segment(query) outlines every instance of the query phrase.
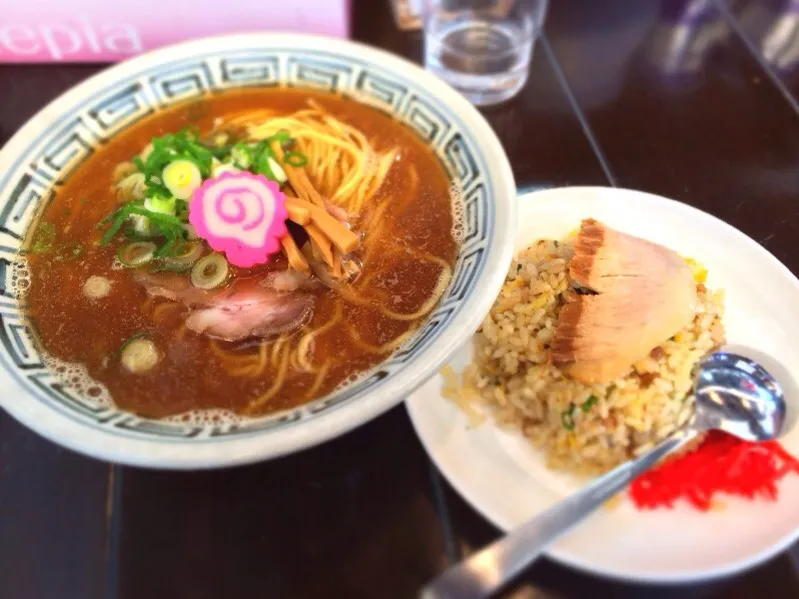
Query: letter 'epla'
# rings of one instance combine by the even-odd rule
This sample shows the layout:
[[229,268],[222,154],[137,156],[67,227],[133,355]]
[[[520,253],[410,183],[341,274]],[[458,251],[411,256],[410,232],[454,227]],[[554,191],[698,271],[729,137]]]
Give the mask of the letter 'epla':
[[285,195],[281,192],[278,184],[262,176],[240,171],[239,173],[224,173],[218,177],[206,180],[201,187],[195,190],[189,206],[189,221],[194,227],[199,237],[206,240],[214,250],[225,253],[227,260],[235,266],[248,267],[267,262],[268,256],[280,250],[279,239],[287,234],[285,222],[288,215],[285,206]]

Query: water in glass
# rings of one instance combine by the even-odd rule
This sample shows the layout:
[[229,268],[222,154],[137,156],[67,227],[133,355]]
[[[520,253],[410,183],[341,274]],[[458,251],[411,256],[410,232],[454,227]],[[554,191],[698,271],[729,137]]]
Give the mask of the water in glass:
[[515,95],[526,81],[535,41],[541,26],[546,9],[546,0],[428,0],[425,16],[425,67],[444,79],[465,95],[476,105],[486,105],[498,103]]

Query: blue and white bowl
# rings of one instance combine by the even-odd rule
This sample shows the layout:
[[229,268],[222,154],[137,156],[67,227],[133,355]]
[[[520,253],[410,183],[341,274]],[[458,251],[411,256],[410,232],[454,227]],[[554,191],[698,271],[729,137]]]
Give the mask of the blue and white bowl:
[[[498,293],[511,258],[516,224],[515,186],[511,169],[500,143],[481,115],[460,95],[437,78],[401,58],[352,42],[302,35],[256,34],[219,37],[189,42],[152,52],[110,68],[68,91],[32,118],[0,152],[0,405],[22,423],[55,442],[89,455],[121,463],[168,468],[203,468],[244,463],[287,454],[340,435],[388,410],[429,378],[476,329]],[[199,426],[145,419],[74,394],[45,366],[35,329],[25,318],[25,309],[9,290],[17,256],[23,254],[26,230],[53,195],[53,187],[64,180],[101,143],[146,116],[175,103],[216,91],[247,86],[292,86],[334,91],[376,106],[410,126],[437,154],[452,181],[462,188],[464,238],[451,283],[442,300],[413,338],[361,381],[331,395],[289,411],[227,425]]]

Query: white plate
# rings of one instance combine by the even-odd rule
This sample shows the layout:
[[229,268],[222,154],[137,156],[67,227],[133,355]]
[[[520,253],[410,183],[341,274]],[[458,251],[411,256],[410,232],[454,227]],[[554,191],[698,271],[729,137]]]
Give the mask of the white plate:
[[[560,238],[575,228],[583,218],[593,217],[614,228],[657,242],[702,262],[709,269],[708,287],[726,289],[724,324],[730,344],[745,347],[748,354],[759,357],[781,378],[789,405],[789,422],[794,422],[799,398],[795,378],[786,373],[799,373],[799,282],[780,262],[754,241],[719,219],[675,201],[636,191],[605,188],[560,188],[520,196],[517,251],[541,237]],[[701,513],[682,503],[672,510],[638,511],[628,499],[611,508],[604,508],[551,547],[547,555],[568,565],[602,575],[647,582],[688,582],[730,574],[760,563],[790,545],[799,535],[799,476],[790,475],[781,480],[779,501],[747,501],[725,496],[723,510]],[[547,470],[538,454],[520,436],[502,432],[489,422],[471,430],[464,415],[440,395],[441,377],[434,378],[408,399],[407,405],[413,425],[430,456],[456,490],[490,521],[506,532],[579,488],[584,481]],[[799,427],[793,426],[782,441],[788,451],[799,456]],[[452,363],[457,371],[465,365],[469,349],[463,349]]]

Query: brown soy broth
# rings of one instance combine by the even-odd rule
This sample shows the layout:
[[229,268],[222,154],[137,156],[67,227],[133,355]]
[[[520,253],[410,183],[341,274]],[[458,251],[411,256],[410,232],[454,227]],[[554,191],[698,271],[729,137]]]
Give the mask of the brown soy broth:
[[[116,206],[112,188],[114,167],[139,153],[151,138],[195,124],[204,134],[213,128],[215,119],[250,110],[272,109],[284,114],[303,108],[312,97],[338,118],[360,129],[378,149],[400,147],[400,160],[395,164],[367,210],[389,202],[380,219],[382,230],[361,232],[374,244],[364,261],[361,276],[354,283],[360,297],[377,299],[395,312],[412,313],[426,302],[438,282],[439,267],[419,256],[432,256],[452,264],[457,248],[452,235],[453,218],[447,177],[437,159],[410,130],[378,111],[338,96],[304,90],[271,89],[226,92],[159,112],[120,133],[90,156],[56,193],[41,219],[56,226],[56,245],[78,241],[87,249],[74,261],[56,261],[53,252],[28,255],[32,283],[26,296],[29,312],[45,350],[60,360],[85,364],[91,376],[106,387],[119,407],[150,417],[162,417],[192,410],[213,408],[239,410],[269,389],[277,370],[272,366],[256,377],[231,375],[229,364],[213,351],[212,341],[183,327],[188,311],[183,305],[149,297],[128,271],[110,268],[122,239],[101,247],[98,243],[103,232],[95,225]],[[349,303],[326,288],[318,290],[313,318],[308,326],[314,328],[330,320],[337,302],[342,302],[342,321],[314,340],[312,364],[330,366],[314,396],[308,395],[317,375],[290,368],[284,387],[263,406],[262,413],[295,406],[332,391],[343,382],[380,362],[387,355],[366,351],[354,342],[344,323],[348,321],[361,341],[374,347],[387,343],[420,323],[385,317],[376,304]],[[146,374],[132,374],[120,367],[119,349],[127,339],[144,332],[164,354],[157,366]],[[86,299],[81,289],[92,274],[107,277],[112,283],[110,295],[100,300]],[[237,278],[262,277],[266,270],[286,268],[281,255],[260,268],[234,272]],[[216,348],[232,357],[258,354],[257,344],[245,349],[218,342]]]

